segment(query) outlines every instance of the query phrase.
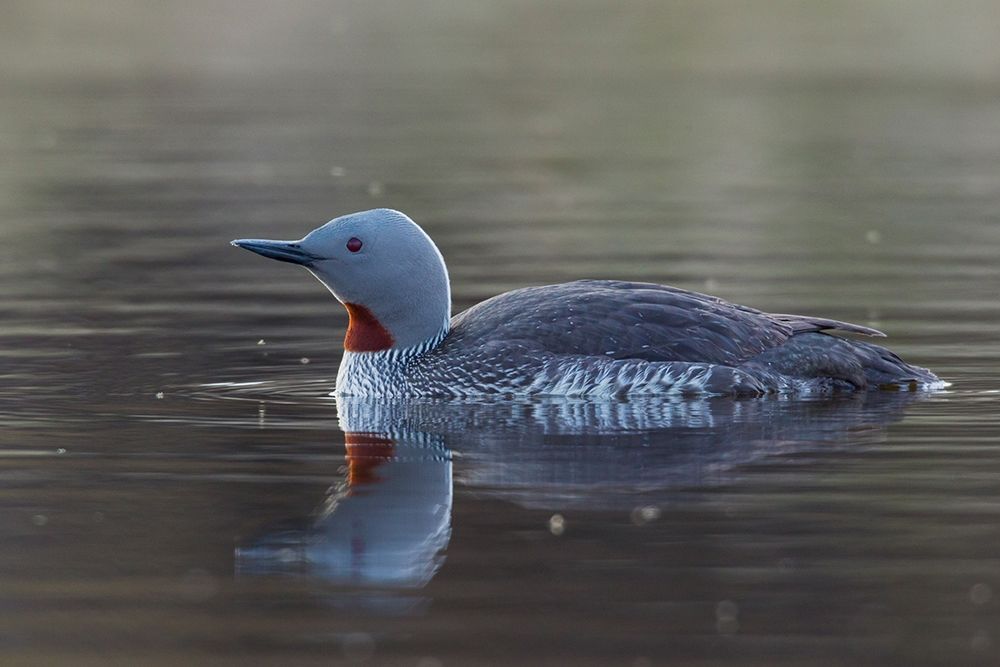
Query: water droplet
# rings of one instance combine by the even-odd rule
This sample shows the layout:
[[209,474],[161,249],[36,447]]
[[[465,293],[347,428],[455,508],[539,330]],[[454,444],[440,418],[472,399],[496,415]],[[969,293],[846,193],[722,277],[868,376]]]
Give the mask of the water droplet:
[[303,357],[299,360],[301,364],[305,365],[310,363],[310,359],[307,357]]
[[549,529],[552,534],[556,536],[562,535],[565,531],[565,518],[560,514],[553,514],[549,520]]
[[163,399],[165,396],[164,392],[160,391],[155,394],[155,398],[159,399]]
[[726,619],[737,618],[739,613],[738,605],[733,600],[721,600],[716,606],[716,617],[719,619]]
[[257,343],[258,346],[261,346],[266,344],[264,339],[259,339]]
[[970,647],[973,651],[980,652],[984,652],[990,650],[993,644],[992,639],[987,631],[981,629],[976,631],[970,641]]
[[988,584],[981,582],[975,584],[970,588],[969,595],[971,601],[974,605],[981,606],[986,604],[992,599],[992,589]]
[[722,600],[716,606],[716,629],[721,634],[733,634],[737,632],[739,628],[739,620],[738,622],[739,609],[737,604],[731,600]]
[[55,451],[58,455],[62,455],[67,453],[67,450],[64,448],[59,448]]
[[631,513],[631,519],[634,524],[640,526],[656,520],[660,517],[661,511],[658,507],[650,505],[648,506],[639,506],[634,508]]

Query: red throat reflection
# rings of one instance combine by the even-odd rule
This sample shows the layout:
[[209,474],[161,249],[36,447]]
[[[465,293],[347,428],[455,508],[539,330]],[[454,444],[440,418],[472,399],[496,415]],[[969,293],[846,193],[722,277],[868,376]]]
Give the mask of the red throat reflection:
[[379,481],[377,473],[377,468],[393,458],[395,451],[395,442],[388,438],[370,433],[359,432],[357,433],[345,433],[346,457],[348,465],[348,481],[351,487],[357,487]]

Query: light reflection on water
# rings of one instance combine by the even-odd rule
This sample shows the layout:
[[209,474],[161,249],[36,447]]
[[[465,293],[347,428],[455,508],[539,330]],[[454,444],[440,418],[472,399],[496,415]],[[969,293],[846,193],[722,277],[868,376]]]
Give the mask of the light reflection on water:
[[[997,664],[1000,651],[998,301],[1000,119],[994,10],[971,3],[913,10],[879,1],[833,5],[662,3],[427,3],[421,11],[378,3],[248,2],[196,11],[173,5],[15,3],[0,25],[0,394],[0,660],[5,664],[330,664],[729,664]],[[709,292],[755,307],[856,321],[888,331],[890,347],[954,383],[944,393],[852,396],[820,401],[549,401],[364,405],[330,398],[346,316],[306,273],[251,260],[227,245],[236,236],[296,237],[335,215],[385,204],[408,212],[434,236],[450,266],[456,311],[509,288],[587,277],[640,279]]]

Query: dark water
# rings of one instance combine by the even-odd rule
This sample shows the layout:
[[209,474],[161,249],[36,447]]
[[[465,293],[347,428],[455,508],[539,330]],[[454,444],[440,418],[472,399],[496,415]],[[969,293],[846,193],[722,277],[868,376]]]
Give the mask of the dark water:
[[[1000,58],[992,3],[637,3],[498,3],[330,6],[324,3],[171,3],[160,6],[24,3],[6,4],[0,35],[0,663],[12,664],[704,665],[998,664],[1000,657],[1000,384],[997,380],[1000,268]],[[639,278],[705,291],[768,310],[822,315],[883,328],[895,350],[953,383],[933,395],[885,394],[823,400],[415,403],[335,402],[330,396],[346,316],[306,273],[239,252],[226,245],[231,237],[296,237],[334,215],[375,206],[402,208],[427,228],[450,263],[456,310],[508,288],[585,277]]]

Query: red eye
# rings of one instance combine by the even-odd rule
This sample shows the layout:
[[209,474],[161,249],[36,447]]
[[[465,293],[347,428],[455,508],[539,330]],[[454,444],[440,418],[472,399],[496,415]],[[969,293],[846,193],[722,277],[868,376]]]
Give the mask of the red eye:
[[353,236],[346,244],[347,249],[353,253],[355,253],[361,250],[363,244],[361,240]]

